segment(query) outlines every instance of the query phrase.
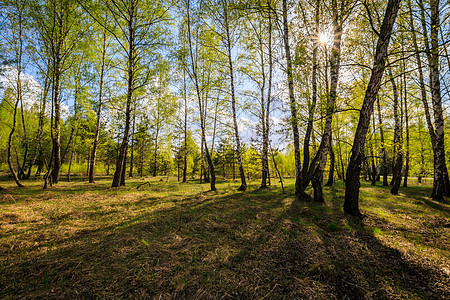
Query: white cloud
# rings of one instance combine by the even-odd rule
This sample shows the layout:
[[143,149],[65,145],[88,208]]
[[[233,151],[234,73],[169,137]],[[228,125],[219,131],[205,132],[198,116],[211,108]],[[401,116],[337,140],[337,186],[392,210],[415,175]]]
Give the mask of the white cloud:
[[60,106],[60,111],[61,117],[63,120],[67,119],[70,115],[70,108],[67,104],[63,103],[61,103]]
[[275,126],[276,126],[282,123],[281,119],[273,116],[270,116],[271,123]]
[[[39,101],[41,92],[41,87],[39,83],[35,80],[33,76],[25,73],[21,73],[20,77],[22,82],[23,98],[25,109],[30,109],[35,103]],[[18,71],[11,67],[5,67],[1,69],[0,80],[0,99],[3,98],[3,93],[7,88],[11,88],[16,89],[16,83],[18,75]]]

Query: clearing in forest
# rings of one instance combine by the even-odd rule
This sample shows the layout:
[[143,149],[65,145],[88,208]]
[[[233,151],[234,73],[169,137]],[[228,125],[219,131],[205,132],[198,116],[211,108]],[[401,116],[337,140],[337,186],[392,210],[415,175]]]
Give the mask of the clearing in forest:
[[[362,183],[361,207],[365,217],[361,219],[345,216],[342,210],[344,186],[338,182],[332,187],[324,187],[326,205],[295,200],[293,196],[293,180],[287,180],[287,195],[282,195],[276,187],[258,190],[258,182],[250,182],[247,193],[237,192],[238,182],[218,181],[218,193],[207,192],[209,186],[191,182],[185,184],[165,181],[158,177],[154,179],[130,179],[126,188],[110,189],[111,178],[99,179],[93,186],[83,182],[61,183],[44,192],[41,182],[27,182],[27,187],[20,190],[7,181],[1,185],[8,188],[0,193],[0,298],[113,298],[204,299],[296,299],[433,298],[450,299],[450,205],[431,201],[427,198],[431,186],[416,186],[400,189],[400,196],[390,196],[389,189]],[[135,188],[147,180],[151,183]]]

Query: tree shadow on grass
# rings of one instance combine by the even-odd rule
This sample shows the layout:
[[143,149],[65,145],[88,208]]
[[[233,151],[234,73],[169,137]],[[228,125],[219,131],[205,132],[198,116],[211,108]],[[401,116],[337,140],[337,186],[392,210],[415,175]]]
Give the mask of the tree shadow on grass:
[[[65,296],[75,296],[78,292],[85,296],[101,295],[108,296],[108,287],[117,287],[111,295],[127,295],[126,291],[137,296],[136,291],[131,293],[124,282],[130,279],[128,273],[134,274],[141,269],[138,265],[130,268],[129,264],[139,264],[144,254],[144,267],[152,257],[161,257],[165,265],[173,266],[178,259],[168,259],[178,247],[179,239],[206,240],[198,245],[206,248],[213,247],[217,237],[217,232],[225,234],[230,223],[222,226],[223,221],[212,219],[210,206],[214,206],[212,213],[220,218],[220,213],[214,210],[224,207],[234,199],[225,197],[217,200],[205,207],[201,202],[209,202],[208,198],[200,201],[195,197],[185,202],[191,202],[192,206],[177,207],[156,214],[152,213],[143,214],[134,220],[130,220],[124,225],[120,224],[95,230],[84,230],[79,234],[69,239],[63,240],[56,246],[56,250],[19,261],[14,262],[4,269],[3,274],[8,274],[9,280],[2,282],[2,292],[4,296],[21,295],[19,291],[25,291],[24,296],[55,296],[59,293],[66,292]],[[186,224],[195,227],[194,232],[190,232],[189,237],[181,237],[178,233],[183,231]],[[138,287],[146,295],[150,292],[148,282]],[[148,274],[144,275],[146,281],[151,279],[153,270],[148,270]],[[115,277],[114,281],[121,282],[117,286],[109,281],[109,277]],[[150,244],[156,248],[156,252],[150,251],[152,255],[148,257]],[[233,207],[233,211],[238,215],[247,212],[239,211]],[[73,289],[67,286],[75,282]],[[171,290],[170,285],[164,288]],[[258,212],[254,210],[250,215]],[[162,280],[167,284],[167,279]]]
[[[436,270],[415,264],[397,250],[384,246],[359,219],[345,218],[341,208],[342,200],[338,197],[328,205],[296,200],[291,196],[270,190],[256,192],[210,195],[197,194],[159,210],[138,210],[136,217],[120,222],[120,216],[110,216],[118,222],[90,231],[89,226],[66,240],[62,240],[50,251],[1,262],[0,276],[7,279],[0,282],[0,297],[5,298],[102,298],[231,299],[333,299],[348,298],[352,299],[409,297],[444,298],[448,295],[448,278]],[[152,205],[156,207],[167,202],[155,197],[137,199],[134,205],[139,209]],[[352,229],[346,231],[338,222],[344,218]],[[330,227],[330,223],[338,223],[338,228]]]
[[445,198],[442,202],[435,201],[430,198],[429,196],[431,192],[431,188],[429,187],[410,187],[402,189],[402,193],[403,193],[408,197],[416,199],[421,202],[421,203],[430,207],[436,210],[443,211],[450,213],[450,203],[449,199]]
[[[440,270],[423,265],[419,262],[407,258],[397,249],[385,246],[361,220],[357,218],[340,216],[350,224],[350,229],[329,226],[330,222],[336,222],[336,210],[320,209],[319,204],[296,201],[276,222],[280,225],[265,232],[272,232],[273,238],[251,252],[260,254],[256,261],[263,263],[259,276],[247,276],[261,283],[261,277],[267,280],[265,292],[272,291],[274,298],[304,298],[377,299],[403,297],[439,298],[448,299],[450,277]],[[257,295],[262,298],[264,293]],[[320,214],[319,221],[316,214]]]

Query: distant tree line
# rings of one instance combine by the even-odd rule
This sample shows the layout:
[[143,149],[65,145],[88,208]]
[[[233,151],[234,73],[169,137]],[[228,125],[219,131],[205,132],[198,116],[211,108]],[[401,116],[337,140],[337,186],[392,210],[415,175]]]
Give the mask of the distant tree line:
[[1,0],[0,5],[0,66],[1,70],[0,137],[0,161],[20,188],[32,177],[43,177],[44,188],[59,183],[62,175],[85,174],[90,183],[94,183],[97,174],[113,175],[111,187],[125,186],[127,176],[176,176],[180,182],[195,179],[209,184],[214,191],[217,178],[240,180],[239,191],[246,191],[249,180],[260,179],[260,187],[265,188],[287,176],[295,176],[295,195],[300,198],[310,197],[304,191],[312,185],[314,201],[324,202],[322,186],[333,184],[336,178],[345,182],[344,212],[358,216],[360,179],[391,186],[391,194],[397,195],[402,185],[406,187],[411,176],[421,182],[424,177],[433,177],[432,200],[441,201],[450,194],[450,183],[447,166],[445,101],[449,99],[449,71],[450,11],[448,1],[432,0],[352,1],[348,0],[246,1],[224,0],[193,1],[107,0],[90,1],[68,0]]

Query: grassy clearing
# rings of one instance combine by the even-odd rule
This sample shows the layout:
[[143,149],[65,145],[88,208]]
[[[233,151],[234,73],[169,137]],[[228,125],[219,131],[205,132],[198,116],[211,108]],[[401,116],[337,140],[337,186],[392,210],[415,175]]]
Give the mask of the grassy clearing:
[[[416,186],[401,190],[401,196],[391,197],[388,189],[364,184],[361,191],[361,205],[366,216],[363,220],[345,216],[342,211],[344,188],[339,182],[332,188],[325,187],[326,205],[293,199],[293,180],[288,181],[288,195],[281,195],[277,187],[258,191],[258,182],[251,182],[246,193],[237,192],[238,183],[218,182],[218,193],[208,192],[208,186],[193,182],[185,184],[150,178],[129,180],[126,188],[109,189],[111,178],[102,178],[93,185],[83,182],[62,183],[46,191],[41,190],[42,182],[30,182],[25,189],[15,188],[11,182],[1,182],[7,189],[0,194],[0,298],[90,298],[233,299],[304,299],[439,298],[450,299],[450,205],[433,202],[427,198],[430,186]],[[136,185],[148,180],[152,183],[137,190]]]

